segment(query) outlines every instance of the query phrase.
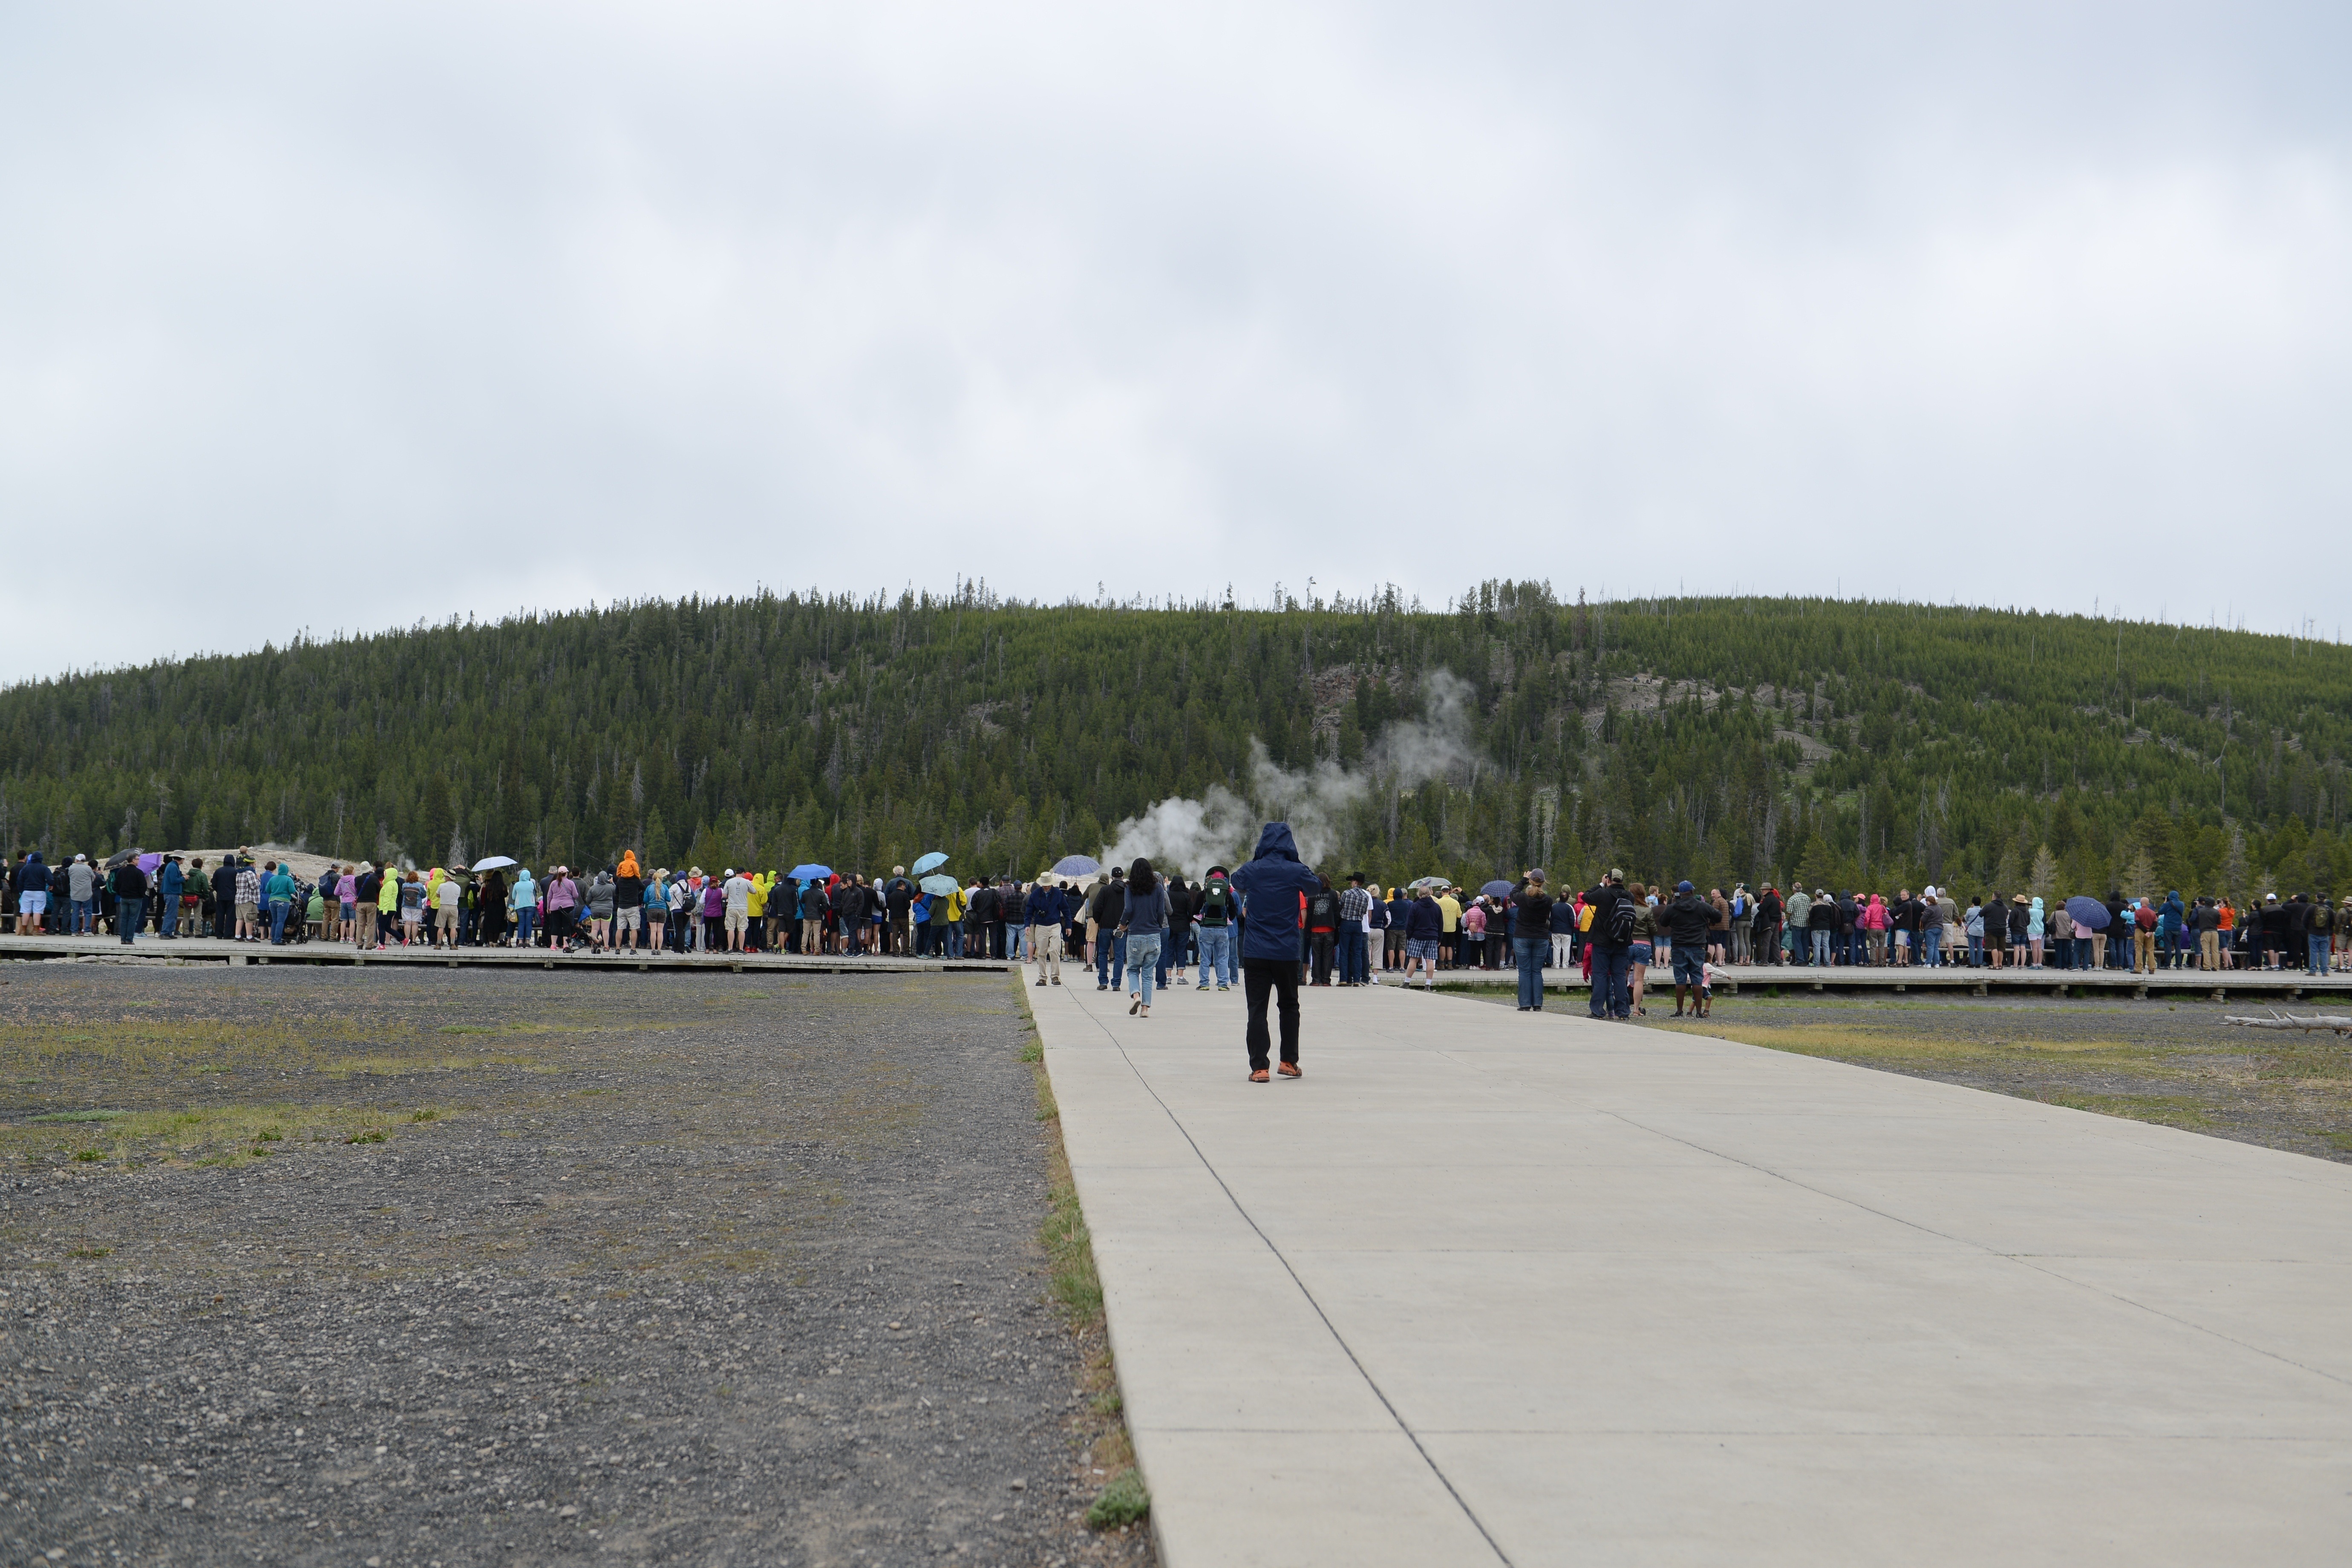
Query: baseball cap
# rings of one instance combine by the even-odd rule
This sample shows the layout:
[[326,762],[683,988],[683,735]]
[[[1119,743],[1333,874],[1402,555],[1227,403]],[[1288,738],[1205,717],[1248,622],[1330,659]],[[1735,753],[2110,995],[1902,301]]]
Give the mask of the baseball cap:
[[1677,882],[1676,889],[1677,893],[1685,893],[1694,891],[1694,886],[1687,879]]

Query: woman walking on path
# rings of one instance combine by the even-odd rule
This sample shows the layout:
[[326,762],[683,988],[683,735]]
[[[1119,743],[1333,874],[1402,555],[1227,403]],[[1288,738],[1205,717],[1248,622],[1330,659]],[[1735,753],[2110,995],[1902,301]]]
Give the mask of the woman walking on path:
[[1302,1076],[1299,1065],[1298,963],[1301,900],[1321,886],[1319,878],[1301,863],[1287,823],[1266,823],[1251,860],[1228,879],[1242,906],[1243,976],[1247,1007],[1245,1043],[1250,1063],[1250,1082],[1267,1082],[1271,1042],[1266,1014],[1270,992],[1275,996],[1281,1034],[1280,1073],[1291,1079]]
[[1167,889],[1156,874],[1148,858],[1139,858],[1132,864],[1129,876],[1120,932],[1125,938],[1126,959],[1130,994],[1129,1014],[1149,1017],[1160,952],[1165,938],[1170,907]]

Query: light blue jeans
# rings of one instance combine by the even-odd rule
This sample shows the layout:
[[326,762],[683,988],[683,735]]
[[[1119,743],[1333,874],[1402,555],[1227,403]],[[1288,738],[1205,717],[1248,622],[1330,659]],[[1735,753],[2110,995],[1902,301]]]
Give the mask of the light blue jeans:
[[1232,941],[1233,929],[1230,925],[1221,926],[1202,925],[1196,928],[1201,986],[1204,989],[1213,978],[1222,987],[1233,985],[1235,973]]
[[1162,932],[1130,933],[1124,940],[1124,955],[1131,994],[1139,994],[1142,1005],[1148,1008],[1152,999],[1158,958],[1163,941]]

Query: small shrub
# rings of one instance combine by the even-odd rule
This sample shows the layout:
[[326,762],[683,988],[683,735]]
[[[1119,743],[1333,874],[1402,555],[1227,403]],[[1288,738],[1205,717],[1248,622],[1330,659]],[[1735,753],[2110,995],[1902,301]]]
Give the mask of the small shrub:
[[1130,1467],[1113,1478],[1087,1511],[1085,1521],[1089,1529],[1099,1531],[1123,1527],[1147,1517],[1150,1510],[1149,1498],[1138,1470]]
[[72,1157],[79,1162],[100,1162],[105,1158],[104,1152],[92,1148],[77,1151]]

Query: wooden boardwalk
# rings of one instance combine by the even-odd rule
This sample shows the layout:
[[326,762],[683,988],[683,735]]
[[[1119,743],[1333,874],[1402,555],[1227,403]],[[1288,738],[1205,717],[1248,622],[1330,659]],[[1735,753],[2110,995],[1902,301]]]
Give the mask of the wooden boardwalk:
[[[2147,999],[2153,996],[2287,1003],[2315,996],[2352,997],[2352,971],[2314,976],[2299,971],[2160,969],[2142,975],[2121,970],[1993,969],[1946,964],[1936,968],[1859,966],[1738,966],[1718,970],[1716,992],[1718,996],[1798,996],[1841,994],[1872,995],[1906,994]],[[1439,973],[1440,988],[1516,984],[1515,972],[1507,967],[1498,971],[1457,969]],[[1547,969],[1546,992],[1585,996],[1590,989],[1576,971]],[[1646,983],[1651,994],[1672,994],[1672,976],[1667,964],[1653,963]]]
[[537,948],[469,947],[438,950],[425,946],[364,952],[342,942],[311,942],[278,945],[194,938],[168,940],[145,934],[128,947],[113,937],[0,936],[0,960],[120,962],[126,960],[197,964],[258,965],[401,966],[438,968],[552,969],[716,972],[793,972],[840,973],[947,972],[1001,974],[1013,966],[1001,961],[892,957],[801,957],[790,954],[581,952],[564,953]]

